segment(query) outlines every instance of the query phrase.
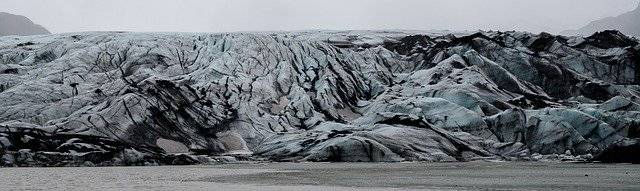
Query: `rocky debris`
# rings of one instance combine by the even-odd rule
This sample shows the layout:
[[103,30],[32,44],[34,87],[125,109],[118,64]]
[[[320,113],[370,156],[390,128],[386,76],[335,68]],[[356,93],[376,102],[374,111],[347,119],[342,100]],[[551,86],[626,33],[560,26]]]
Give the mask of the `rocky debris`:
[[185,145],[181,143],[174,141],[169,140],[160,138],[156,141],[158,146],[159,147],[167,153],[170,154],[175,153],[177,154],[188,153],[190,152],[189,148]]
[[197,34],[86,33],[10,38],[0,38],[0,72],[0,94],[0,152],[4,166],[191,165],[264,159],[271,161],[342,161],[359,162],[514,160],[553,160],[621,162],[640,162],[632,156],[638,149],[640,133],[640,79],[638,42],[614,31],[606,31],[587,38],[513,32],[482,32],[458,37],[453,35],[435,36],[378,32],[359,34],[334,32]]
[[532,161],[543,162],[589,162],[593,160],[593,156],[591,154],[581,155],[576,155],[578,156],[571,155],[571,151],[568,151],[564,154],[555,154],[543,155],[536,153],[532,154],[529,159]]
[[143,153],[120,143],[103,137],[99,137],[78,135],[64,135],[50,134],[39,129],[13,129],[4,127],[0,127],[1,135],[0,140],[3,146],[2,159],[3,166],[95,166],[130,165],[141,164],[156,157],[149,153],[156,153],[153,151],[146,151]]
[[193,155],[188,153],[176,154],[166,153],[156,148],[148,148],[152,150],[139,150],[141,147],[134,148],[115,141],[100,137],[76,135],[52,135],[37,129],[19,129],[19,131],[11,131],[6,129],[0,135],[1,156],[0,166],[38,166],[51,167],[74,166],[139,166],[162,165],[183,165],[233,163],[243,160],[249,160],[242,154],[219,156]]

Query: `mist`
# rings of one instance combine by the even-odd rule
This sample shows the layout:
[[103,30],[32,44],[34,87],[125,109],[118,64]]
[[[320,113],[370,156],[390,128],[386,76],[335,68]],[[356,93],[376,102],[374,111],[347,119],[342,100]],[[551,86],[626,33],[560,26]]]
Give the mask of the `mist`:
[[525,0],[494,0],[488,1],[466,0],[339,0],[196,0],[16,0],[1,0],[0,11],[24,15],[55,33],[82,31],[165,31],[198,32],[265,31],[326,29],[334,30],[397,29],[426,30],[516,30],[557,32],[581,27],[593,20],[616,15],[635,9],[639,0],[541,0],[537,1]]

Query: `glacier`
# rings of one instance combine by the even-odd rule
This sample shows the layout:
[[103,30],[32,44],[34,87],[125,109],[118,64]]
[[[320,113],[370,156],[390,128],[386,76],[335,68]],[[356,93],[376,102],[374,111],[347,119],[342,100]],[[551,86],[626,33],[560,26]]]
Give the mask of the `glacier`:
[[[201,164],[240,160],[364,162],[510,160],[538,161],[547,159],[612,162],[640,162],[640,47],[638,40],[614,31],[599,32],[587,37],[572,37],[542,33],[482,31],[475,33],[440,34],[403,31],[301,31],[297,32],[193,33],[157,33],[93,32],[30,36],[0,36],[0,166],[92,166]],[[169,140],[188,150],[183,153],[167,153],[158,140]]]

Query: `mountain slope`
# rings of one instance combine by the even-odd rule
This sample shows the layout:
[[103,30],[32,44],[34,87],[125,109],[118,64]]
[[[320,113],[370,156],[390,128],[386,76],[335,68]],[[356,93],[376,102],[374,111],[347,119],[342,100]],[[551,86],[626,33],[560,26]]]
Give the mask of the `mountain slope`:
[[574,35],[574,34],[583,35],[590,35],[598,31],[609,30],[617,30],[627,35],[632,35],[640,38],[640,5],[636,9],[630,12],[614,17],[610,17],[594,21],[593,21],[586,26],[574,31],[567,31],[563,33]]
[[540,160],[541,155],[562,154],[566,157],[638,163],[640,129],[640,79],[638,42],[616,31],[603,31],[587,38],[513,32],[483,32],[458,37],[451,35],[433,36],[386,32],[351,32],[236,33],[220,34],[87,33],[0,38],[0,126],[0,153],[3,165],[34,166],[101,165],[184,164],[207,163],[215,160],[208,156],[170,155],[164,152],[158,140],[171,140],[182,144],[196,155],[225,155],[248,154],[256,158],[272,161],[464,161],[492,158],[500,160]]
[[10,14],[8,13],[0,12],[0,36],[15,35],[39,35],[50,34],[50,32],[42,26],[34,24],[31,20],[23,16]]

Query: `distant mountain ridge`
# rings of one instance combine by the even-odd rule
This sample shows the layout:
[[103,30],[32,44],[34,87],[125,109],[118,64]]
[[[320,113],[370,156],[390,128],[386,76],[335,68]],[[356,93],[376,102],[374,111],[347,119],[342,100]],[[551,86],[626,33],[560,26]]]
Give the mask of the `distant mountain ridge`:
[[11,14],[2,12],[0,12],[0,36],[17,35],[39,35],[50,34],[50,32],[45,28],[32,22],[30,19],[24,16]]
[[615,17],[609,17],[594,21],[590,22],[588,25],[577,30],[565,31],[564,34],[577,35],[583,35],[587,36],[592,34],[598,31],[609,30],[615,29],[627,35],[635,36],[636,37],[640,37],[640,5],[634,10]]

